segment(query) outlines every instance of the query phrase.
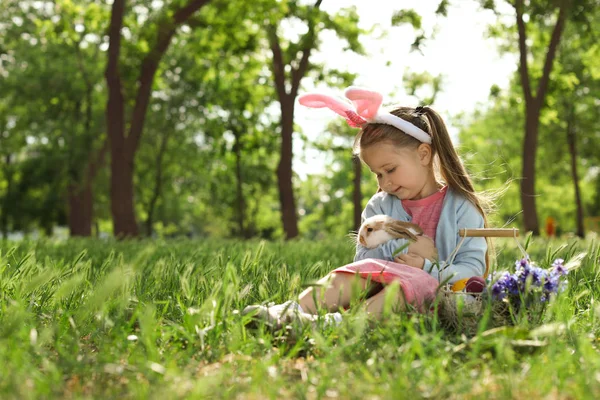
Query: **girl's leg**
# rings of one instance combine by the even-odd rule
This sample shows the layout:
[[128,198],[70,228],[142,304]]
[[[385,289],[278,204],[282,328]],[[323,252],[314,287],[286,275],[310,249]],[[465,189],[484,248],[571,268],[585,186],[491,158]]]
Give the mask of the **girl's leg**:
[[367,313],[372,315],[377,318],[381,317],[384,311],[386,299],[386,295],[391,294],[393,298],[391,302],[391,311],[398,312],[406,310],[406,306],[404,296],[399,286],[389,285],[375,295],[367,299],[365,303]]
[[360,278],[353,274],[345,273],[331,273],[317,282],[318,285],[308,288],[299,295],[298,301],[303,310],[309,313],[316,314],[318,308],[324,308],[329,312],[334,312],[342,308],[348,307],[353,297],[353,290],[365,291],[367,284],[367,280]]

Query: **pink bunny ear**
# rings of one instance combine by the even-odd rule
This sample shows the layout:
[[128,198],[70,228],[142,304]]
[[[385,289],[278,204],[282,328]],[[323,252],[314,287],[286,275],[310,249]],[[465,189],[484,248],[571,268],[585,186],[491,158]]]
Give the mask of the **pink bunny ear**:
[[312,108],[328,108],[332,110],[341,116],[346,117],[346,111],[354,111],[352,105],[340,99],[328,95],[316,93],[311,93],[299,96],[298,100],[300,104]]
[[383,100],[383,96],[377,92],[357,87],[349,87],[345,92],[345,96],[355,104],[357,114],[363,118],[368,120],[372,119],[376,116],[380,106],[381,106]]
[[359,127],[367,121],[358,116],[352,105],[345,101],[328,95],[316,93],[311,93],[299,96],[298,100],[301,105],[312,108],[328,108],[345,118],[350,126]]

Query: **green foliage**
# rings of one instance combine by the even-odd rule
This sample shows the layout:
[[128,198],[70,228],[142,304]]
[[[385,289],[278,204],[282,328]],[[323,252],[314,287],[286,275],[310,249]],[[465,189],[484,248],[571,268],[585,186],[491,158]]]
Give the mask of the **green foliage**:
[[400,25],[406,23],[410,24],[414,29],[421,29],[422,25],[421,16],[415,11],[411,9],[406,10],[400,10],[395,12],[392,16],[392,25],[395,26]]
[[[517,87],[514,92],[505,94],[498,98],[490,99],[491,107],[474,113],[470,120],[463,120],[464,127],[459,134],[460,150],[468,169],[474,177],[477,189],[482,191],[503,192],[496,201],[497,210],[492,216],[492,222],[494,226],[514,225],[513,221],[520,225],[521,217],[518,180],[520,175],[522,123],[520,119],[522,105]],[[551,110],[542,114],[542,121],[539,151],[540,155],[537,167],[538,213],[544,219],[550,215],[557,220],[561,228],[566,231],[575,229],[575,210],[573,182],[570,173],[566,136],[563,130],[557,130],[552,119],[546,119]],[[585,203],[589,204],[594,193],[588,176],[580,176],[580,183],[584,197]]]
[[[219,10],[219,15],[210,7],[191,23],[212,26],[210,30],[194,30],[184,29],[167,53],[168,66],[155,81],[155,88],[162,94],[153,98],[145,135],[136,162],[137,170],[136,185],[139,215],[148,223],[153,200],[155,204],[153,231],[160,236],[184,234],[235,236],[261,235],[273,228],[273,223],[258,226],[256,220],[259,213],[270,206],[266,199],[272,197],[274,163],[273,154],[277,138],[271,134],[271,122],[265,119],[265,110],[273,101],[273,90],[267,86],[256,86],[267,79],[262,58],[264,50],[257,45],[258,26],[250,24],[237,28],[232,35],[227,21],[243,18],[245,8],[225,7],[219,3],[213,6]],[[246,200],[240,210],[238,184],[242,186],[242,195]],[[239,226],[240,212],[244,218]],[[147,186],[140,182],[153,182]],[[236,172],[239,165],[241,176]]]
[[[410,25],[415,31],[415,39],[411,46],[411,51],[418,51],[422,53],[422,48],[427,40],[435,36],[435,32],[428,34],[425,31],[422,26],[422,17],[414,9],[404,9],[394,12],[391,18],[391,26],[400,26],[406,24]],[[435,12],[436,16],[447,17],[448,9],[450,2],[449,0],[441,0]]]
[[[542,220],[549,216],[554,217],[563,231],[572,231],[576,229],[576,207],[570,154],[567,139],[567,130],[570,124],[576,135],[578,182],[582,193],[585,216],[593,217],[599,215],[596,190],[598,175],[592,165],[597,165],[597,152],[591,150],[600,139],[597,126],[598,110],[594,93],[600,81],[591,74],[592,67],[586,64],[593,59],[600,60],[600,52],[594,49],[589,57],[579,57],[595,45],[594,35],[590,33],[585,24],[579,25],[573,23],[566,26],[552,73],[550,87],[545,99],[546,107],[540,115],[540,131],[536,180],[538,213]],[[463,128],[459,134],[459,138],[466,162],[476,178],[479,189],[507,188],[498,203],[498,212],[493,222],[500,227],[516,218],[520,222],[520,211],[518,182],[521,172],[524,100],[516,71],[510,84],[504,91],[497,86],[492,89],[488,106],[482,106],[469,117],[459,121]],[[547,20],[540,20],[529,25],[528,35],[533,38],[532,52],[536,55],[535,62],[530,64],[534,76],[541,76],[544,46],[549,36]],[[586,16],[591,22],[598,18],[597,7],[586,12]]]
[[[275,174],[279,157],[280,132],[278,99],[269,69],[272,56],[264,27],[276,26],[285,63],[296,68],[305,45],[318,49],[327,34],[335,33],[345,48],[362,55],[360,17],[354,7],[342,8],[330,14],[315,7],[316,2],[259,0],[253,2],[213,0],[179,28],[156,74],[143,136],[135,162],[135,208],[148,233],[161,237],[184,235],[276,238],[282,236],[278,187]],[[89,0],[61,0],[53,3],[7,0],[0,3],[0,105],[0,231],[52,231],[53,226],[66,223],[68,188],[84,184],[87,169],[106,142],[105,122],[106,90],[104,78],[110,5]],[[577,138],[579,176],[586,216],[600,216],[600,179],[596,146],[599,139],[597,102],[600,50],[593,27],[598,25],[598,0],[574,0],[553,71],[540,131],[538,178],[540,216],[554,215],[563,231],[575,229],[574,189],[570,171],[566,134],[568,115],[573,115]],[[500,226],[520,216],[519,189],[523,100],[516,77],[507,86],[500,81],[492,89],[489,104],[459,118],[461,151],[481,190],[507,187],[493,223]],[[331,127],[332,136],[310,146],[321,151],[326,163],[324,173],[302,181],[294,178],[300,216],[300,231],[307,237],[344,236],[353,225],[351,132],[342,127]],[[140,66],[157,41],[157,25],[171,17],[183,1],[150,2],[129,0],[124,23],[121,71],[126,99],[136,93]],[[541,74],[544,51],[554,19],[547,1],[527,2],[529,48],[535,62],[529,65],[534,82]],[[93,187],[95,222],[101,232],[112,231],[107,158],[104,164],[100,163]],[[406,70],[403,81],[408,93],[428,105],[443,88],[444,76]],[[310,61],[306,76],[329,87],[342,87],[353,83],[355,75]],[[491,28],[493,38],[507,51],[517,52],[513,22],[499,17],[497,25]],[[407,8],[393,15],[393,25],[407,23],[416,30],[416,46],[425,39],[421,16]],[[363,206],[376,190],[375,181],[365,168],[362,179]],[[453,2],[444,0],[437,3],[436,15],[445,17]],[[481,1],[483,7],[499,12],[495,1]],[[126,107],[126,115],[131,114],[131,100]],[[305,34],[312,25],[315,35]],[[292,67],[284,70],[291,77]],[[303,135],[298,127],[294,135]]]
[[[300,226],[303,236],[310,239],[323,238],[328,236],[341,237],[345,236],[354,229],[353,225],[354,205],[351,200],[353,196],[353,182],[355,177],[352,145],[357,131],[342,120],[336,120],[329,125],[326,134],[321,136],[321,140],[311,145],[327,155],[324,173],[311,175],[301,184],[299,190]],[[361,185],[362,199],[360,209],[362,211],[366,203],[377,190],[377,182],[368,168],[361,162]]]
[[2,113],[5,123],[2,138],[3,169],[7,182],[5,192],[0,194],[5,200],[2,210],[8,230],[28,230],[36,226],[50,233],[54,224],[65,224],[66,204],[66,190],[71,185],[80,185],[85,178],[89,160],[96,158],[96,152],[104,141],[104,94],[101,87],[103,66],[98,46],[102,41],[102,31],[107,15],[106,9],[93,3],[83,2],[57,1],[54,7],[41,6],[38,2],[24,1],[20,2],[6,1],[0,8],[3,20],[13,20],[19,23],[0,25],[0,46],[3,50],[2,72],[5,78],[0,81],[0,90],[4,95]]
[[[434,104],[437,96],[443,89],[444,76],[440,75],[434,76],[428,72],[413,72],[406,70],[403,77],[404,86],[407,93],[408,94],[417,98],[422,105],[429,105]],[[422,94],[423,89],[426,89],[427,95]]]

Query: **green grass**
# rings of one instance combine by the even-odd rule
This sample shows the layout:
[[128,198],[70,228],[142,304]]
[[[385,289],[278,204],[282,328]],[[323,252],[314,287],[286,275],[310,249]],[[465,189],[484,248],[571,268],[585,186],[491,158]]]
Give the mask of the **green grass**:
[[[353,246],[345,240],[311,242],[271,243],[200,240],[114,242],[85,240],[0,243],[0,398],[291,398],[492,398],[598,398],[600,394],[600,357],[598,351],[599,287],[598,246],[591,242],[566,241],[549,243],[539,238],[528,244],[531,257],[542,265],[557,257],[568,259],[580,251],[588,251],[581,268],[569,276],[569,289],[548,308],[542,328],[522,326],[487,331],[472,338],[443,331],[430,316],[390,315],[381,323],[371,323],[361,311],[348,314],[341,328],[308,330],[294,343],[262,329],[246,331],[243,318],[236,311],[249,304],[269,301],[282,302],[299,293],[304,286],[334,268],[352,261]],[[498,241],[498,264],[510,268],[519,254],[513,243]]]

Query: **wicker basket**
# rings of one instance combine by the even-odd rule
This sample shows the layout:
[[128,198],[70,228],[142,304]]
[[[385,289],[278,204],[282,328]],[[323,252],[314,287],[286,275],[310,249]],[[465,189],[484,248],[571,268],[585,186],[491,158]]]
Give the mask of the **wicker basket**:
[[[438,317],[442,327],[447,330],[471,336],[476,334],[482,317],[489,311],[488,328],[515,324],[515,313],[519,312],[506,301],[492,299],[490,292],[486,289],[480,293],[466,293],[461,291],[455,292],[451,290],[451,285],[443,285],[438,289],[437,304]],[[489,229],[461,229],[458,234],[463,237],[445,265],[450,265],[465,239],[469,237],[514,237],[521,251],[528,258],[526,252],[517,241],[518,229]],[[489,274],[486,269],[485,277]]]
[[489,316],[487,328],[492,328],[502,326],[511,325],[515,322],[515,317],[514,313],[519,311],[513,307],[506,301],[501,301],[493,300],[487,291],[482,293],[474,293],[454,292],[448,287],[439,290],[437,308],[439,321],[442,327],[446,330],[457,333],[462,333],[469,336],[475,335],[479,328],[479,323],[489,309]]

